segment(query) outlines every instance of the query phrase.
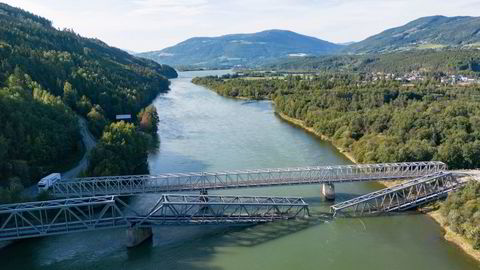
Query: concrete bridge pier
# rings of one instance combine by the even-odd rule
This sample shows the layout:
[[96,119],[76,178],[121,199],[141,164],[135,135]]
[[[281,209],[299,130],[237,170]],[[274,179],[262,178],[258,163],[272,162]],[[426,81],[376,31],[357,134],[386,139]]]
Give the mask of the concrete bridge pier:
[[335,200],[335,189],[334,184],[330,183],[325,183],[323,184],[322,185],[322,193],[325,198],[330,201]]
[[126,234],[127,232],[127,242],[126,244],[128,248],[134,247],[140,244],[146,240],[152,237],[153,233],[152,234],[152,229],[153,228],[150,227],[146,228],[128,228]]

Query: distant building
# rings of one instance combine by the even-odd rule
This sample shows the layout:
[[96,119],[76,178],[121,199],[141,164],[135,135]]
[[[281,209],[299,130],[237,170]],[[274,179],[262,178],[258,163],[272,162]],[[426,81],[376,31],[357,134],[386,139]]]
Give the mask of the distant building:
[[131,118],[131,114],[123,114],[119,115],[116,115],[116,120],[119,121],[123,120],[124,121],[131,121],[132,117]]

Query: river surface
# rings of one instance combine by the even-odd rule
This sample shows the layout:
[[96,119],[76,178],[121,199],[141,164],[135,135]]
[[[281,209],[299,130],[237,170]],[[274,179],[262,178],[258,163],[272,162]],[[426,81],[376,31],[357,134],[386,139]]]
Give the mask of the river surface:
[[[398,270],[413,269],[457,270],[480,269],[480,265],[454,245],[444,240],[440,226],[427,216],[415,214],[373,218],[329,220],[322,215],[330,204],[321,198],[319,185],[310,185],[223,191],[224,194],[302,196],[310,205],[312,218],[307,221],[293,221],[247,227],[169,227],[155,228],[153,239],[135,248],[129,249],[125,248],[125,230],[114,230],[72,234],[20,241],[0,251],[0,269],[71,269],[253,269],[263,270],[270,269],[349,269],[364,270],[379,269]],[[341,164],[352,163],[333,147],[299,128],[286,123],[274,114],[272,104],[265,101],[253,102],[224,98],[202,87],[190,83],[192,77],[223,73],[219,71],[205,72],[183,72],[178,79],[172,80],[171,91],[158,97],[154,103],[160,115],[159,133],[161,142],[158,152],[151,154],[149,159],[150,173],[203,171]],[[337,201],[343,200],[381,188],[378,184],[370,183],[336,185]],[[151,194],[136,199],[143,204],[147,204],[155,199]]]

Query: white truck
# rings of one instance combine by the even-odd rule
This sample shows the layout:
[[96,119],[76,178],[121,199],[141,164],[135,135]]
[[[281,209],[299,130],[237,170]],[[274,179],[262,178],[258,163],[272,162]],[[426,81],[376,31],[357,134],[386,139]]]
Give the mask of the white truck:
[[45,191],[49,189],[53,184],[61,179],[61,174],[59,173],[53,173],[44,177],[38,182],[37,186],[39,191]]

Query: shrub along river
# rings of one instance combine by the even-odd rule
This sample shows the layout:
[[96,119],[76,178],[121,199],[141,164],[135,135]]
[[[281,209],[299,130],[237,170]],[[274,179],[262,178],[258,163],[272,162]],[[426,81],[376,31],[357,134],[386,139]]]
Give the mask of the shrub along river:
[[[267,224],[250,227],[155,227],[153,239],[135,248],[129,249],[125,248],[125,230],[100,231],[57,236],[20,241],[0,251],[0,266],[1,270],[12,269],[194,269],[362,269],[426,269],[445,270],[460,269],[464,270],[480,268],[477,262],[463,253],[459,248],[443,239],[442,228],[426,215],[415,214],[370,218],[328,220],[321,212],[327,212],[330,204],[321,198],[319,185],[310,185],[221,191],[223,194],[303,196],[309,204],[312,217],[307,221],[295,221]],[[225,73],[221,71],[181,72],[178,79],[172,80],[171,91],[158,97],[154,103],[160,115],[159,135],[162,140],[158,152],[150,154],[149,163],[151,173],[205,171],[343,164],[352,163],[331,145],[300,129],[287,123],[276,116],[271,103],[266,101],[246,101],[223,98],[211,91],[190,82],[193,77]],[[336,185],[337,202],[381,188],[377,183],[357,183]],[[152,194],[135,199],[146,204],[155,199]]]

